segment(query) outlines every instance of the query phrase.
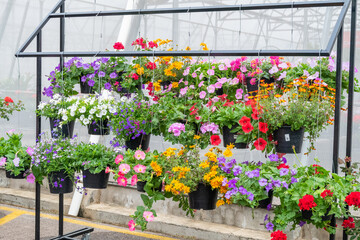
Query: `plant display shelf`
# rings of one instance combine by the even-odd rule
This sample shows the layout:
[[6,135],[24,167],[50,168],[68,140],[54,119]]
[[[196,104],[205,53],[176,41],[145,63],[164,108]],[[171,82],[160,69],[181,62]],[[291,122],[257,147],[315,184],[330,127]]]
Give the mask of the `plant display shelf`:
[[[336,81],[335,116],[334,124],[333,157],[332,171],[337,174],[338,168],[340,121],[341,72],[343,35],[343,25],[346,14],[351,4],[350,66],[349,73],[349,84],[347,128],[346,155],[351,158],[352,133],[354,78],[355,46],[356,16],[356,0],[334,0],[302,2],[274,3],[233,5],[229,6],[212,6],[148,9],[103,11],[77,12],[65,12],[65,0],[60,0],[20,48],[15,55],[17,57],[34,57],[37,59],[36,72],[36,104],[40,104],[41,96],[42,57],[60,57],[60,66],[62,69],[64,63],[63,57],[92,57],[97,56],[102,57],[121,56],[125,57],[136,56],[202,56],[213,57],[236,56],[317,56],[329,56],[337,40]],[[165,14],[174,13],[178,14],[182,13],[186,14],[202,12],[243,11],[275,9],[314,8],[320,7],[342,7],[327,45],[325,49],[305,50],[290,49],[286,50],[232,50],[186,51],[118,51],[90,51],[82,52],[64,51],[65,47],[65,19],[83,17],[112,16],[137,15]],[[49,20],[56,18],[60,18],[60,24],[59,29],[60,35],[59,51],[55,52],[42,52],[42,30]],[[59,236],[52,239],[72,239],[77,236],[83,235],[83,239],[88,239],[89,235],[94,229],[92,228],[85,228],[63,235],[63,194],[59,194]],[[35,239],[40,240],[40,185],[36,183],[35,224]],[[36,37],[36,52],[25,52],[26,49]],[[36,123],[36,137],[38,137],[41,131],[41,119],[37,116]],[[335,235],[330,235],[330,239],[335,239]],[[345,232],[342,239],[347,239]],[[331,225],[335,226],[335,218]]]

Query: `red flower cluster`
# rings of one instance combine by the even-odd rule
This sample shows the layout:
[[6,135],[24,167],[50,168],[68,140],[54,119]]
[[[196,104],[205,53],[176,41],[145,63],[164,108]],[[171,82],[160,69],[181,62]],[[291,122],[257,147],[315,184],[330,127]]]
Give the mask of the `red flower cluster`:
[[298,205],[301,210],[310,210],[312,208],[317,206],[317,205],[314,201],[314,197],[311,195],[307,195],[303,196],[303,198],[299,200],[299,204]]
[[320,197],[321,196],[323,198],[325,198],[327,196],[333,196],[333,194],[330,190],[326,189],[321,193]]
[[197,111],[200,109],[195,108],[196,103],[188,110],[192,111],[190,113],[190,115],[195,115],[199,113]]
[[254,143],[254,145],[257,150],[259,150],[263,151],[265,148],[267,144],[267,140],[266,142],[263,138],[261,138],[257,139]]
[[142,47],[142,49],[146,49],[147,47],[146,41],[145,43],[143,38],[139,38],[135,40],[132,44],[133,45],[138,45]]
[[250,123],[251,119],[245,116],[244,116],[239,120],[239,124],[242,126],[247,124]]
[[215,146],[219,145],[221,142],[221,140],[219,136],[217,135],[212,135],[210,141],[211,139],[211,144]]
[[133,78],[134,80],[138,80],[139,78],[139,77],[136,73],[132,73],[132,75],[131,73],[129,77]]
[[344,220],[342,225],[344,228],[348,228],[350,229],[355,228],[355,226],[354,219],[351,217],[347,218],[349,219]]
[[360,208],[360,192],[352,192],[345,198],[345,202],[350,206],[355,206],[359,208]]
[[311,166],[314,167],[315,167],[315,174],[319,174],[320,173],[316,167],[322,167],[319,165],[315,164]]
[[124,45],[120,42],[116,42],[113,46],[113,48],[119,50],[124,49]]
[[6,97],[4,98],[5,104],[6,105],[7,105],[8,107],[9,103],[13,103],[13,101],[10,97]]
[[287,165],[283,163],[281,164],[278,166],[277,165],[277,169],[281,169],[284,168],[289,169],[289,165]]
[[146,68],[152,70],[156,69],[156,63],[154,62],[155,63],[151,62],[147,62],[149,63],[145,64]]
[[268,124],[263,122],[259,122],[259,131],[265,133],[267,133],[268,129]]
[[246,133],[249,133],[254,129],[251,123],[251,119],[245,116],[244,116],[239,120],[239,124],[242,126],[242,130]]
[[151,48],[157,48],[158,46],[159,45],[155,42],[151,41],[148,43],[150,49]]
[[287,240],[287,235],[281,231],[279,230],[277,231],[276,231],[272,233],[271,234],[271,240]]

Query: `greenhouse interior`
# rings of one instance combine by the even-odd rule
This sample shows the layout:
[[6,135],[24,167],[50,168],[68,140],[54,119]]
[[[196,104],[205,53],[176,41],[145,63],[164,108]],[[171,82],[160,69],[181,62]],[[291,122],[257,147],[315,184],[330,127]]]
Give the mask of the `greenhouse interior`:
[[357,0],[130,0],[0,0],[0,51],[3,55],[0,74],[0,239],[20,240],[25,239],[88,239],[233,240],[321,240],[360,239],[360,151],[360,86],[359,82],[360,34]]

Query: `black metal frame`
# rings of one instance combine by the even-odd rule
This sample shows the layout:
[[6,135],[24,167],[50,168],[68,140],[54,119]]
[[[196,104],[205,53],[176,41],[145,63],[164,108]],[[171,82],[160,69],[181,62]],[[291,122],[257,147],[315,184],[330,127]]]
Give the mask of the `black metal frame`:
[[[170,8],[129,10],[76,12],[65,12],[65,0],[60,0],[20,48],[15,55],[17,57],[36,57],[37,63],[36,104],[38,105],[41,100],[41,70],[43,57],[60,57],[60,66],[63,67],[63,57],[87,57],[122,56],[126,57],[135,56],[246,56],[330,56],[332,50],[337,39],[336,81],[335,114],[333,148],[333,163],[332,172],[338,173],[338,167],[339,144],[340,122],[341,72],[343,33],[343,25],[346,14],[351,3],[352,4],[351,21],[350,56],[349,85],[349,99],[347,129],[346,154],[350,157],[351,153],[352,133],[352,125],[354,82],[355,46],[356,16],[356,0],[336,0],[305,2],[273,3],[261,4],[248,4],[228,6],[213,6],[181,8]],[[141,15],[158,14],[183,13],[209,12],[232,11],[240,11],[274,9],[310,8],[321,7],[333,7],[336,6],[342,7],[338,18],[328,43],[326,49],[310,50],[222,50],[196,51],[123,51],[119,52],[115,51],[106,51],[64,52],[65,40],[65,18],[108,16]],[[51,18],[60,18],[60,50],[57,52],[42,52],[42,46],[41,33],[42,29]],[[94,231],[93,228],[86,228],[64,235],[63,234],[63,194],[59,194],[59,235],[56,239],[67,239]],[[40,185],[36,183],[35,236],[36,240],[40,240]],[[25,52],[26,48],[37,37],[37,48],[36,52]],[[36,138],[41,133],[41,120],[38,116],[36,119]],[[347,239],[347,235],[343,232],[343,239]],[[335,219],[333,217],[332,226],[335,226]],[[330,239],[335,239],[335,235],[330,235]],[[60,9],[60,14],[56,12]]]

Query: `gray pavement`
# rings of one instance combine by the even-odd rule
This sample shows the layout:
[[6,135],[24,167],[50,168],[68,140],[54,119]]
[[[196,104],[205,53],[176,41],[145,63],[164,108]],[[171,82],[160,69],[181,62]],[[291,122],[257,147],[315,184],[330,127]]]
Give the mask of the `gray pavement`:
[[[163,240],[170,240],[181,239],[150,232],[143,232],[137,229],[136,231],[130,232],[127,228],[106,224],[99,223],[86,220],[80,218],[64,217],[64,233],[70,232],[87,227],[94,227],[94,231],[90,235],[90,240],[110,240],[114,239],[119,240],[150,240],[154,239]],[[0,240],[17,240],[34,239],[34,226],[35,224],[34,211],[2,204],[0,204]],[[47,240],[57,236],[58,230],[58,226],[57,215],[51,214],[43,214],[41,218],[41,240]],[[81,239],[81,236],[80,236],[74,239]]]

